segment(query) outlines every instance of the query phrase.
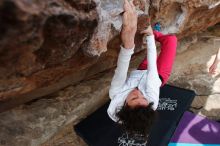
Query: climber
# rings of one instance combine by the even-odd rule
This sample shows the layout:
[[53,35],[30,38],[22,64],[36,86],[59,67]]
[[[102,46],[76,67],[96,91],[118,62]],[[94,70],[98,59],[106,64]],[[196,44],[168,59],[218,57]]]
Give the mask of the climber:
[[[134,40],[137,29],[137,15],[135,7],[132,1],[124,0],[124,12],[122,18],[123,24],[121,32],[121,37],[122,43],[120,51],[118,58],[117,67],[111,83],[109,94],[111,102],[108,108],[108,114],[112,120],[120,124],[128,133],[133,134],[139,134],[147,136],[156,115],[156,110],[158,105],[159,99],[159,95],[160,87],[164,85],[167,81],[170,75],[176,52],[177,40],[174,35],[165,35],[158,31],[160,27],[159,23],[156,24],[153,32],[151,25],[141,32],[144,36],[147,43],[147,54],[144,60],[142,61],[137,70],[132,71],[129,77],[127,79],[127,74],[131,56],[134,52],[135,45]],[[155,40],[161,43],[161,52],[157,59],[157,54],[156,49]]]
[[217,67],[219,62],[220,62],[220,47],[216,55],[215,59],[209,69],[209,73],[211,74],[215,74],[216,72]]

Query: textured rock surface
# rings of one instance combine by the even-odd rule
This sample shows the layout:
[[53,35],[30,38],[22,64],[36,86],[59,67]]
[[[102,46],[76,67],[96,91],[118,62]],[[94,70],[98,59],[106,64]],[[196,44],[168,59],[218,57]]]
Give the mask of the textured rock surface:
[[[209,67],[215,56],[216,51],[218,46],[220,46],[220,26],[216,26],[211,28],[210,27],[208,32],[205,32],[185,38],[179,43],[178,51],[175,63],[173,70],[173,73],[169,81],[169,83],[179,87],[191,89],[196,91],[199,96],[196,96],[191,106],[190,110],[196,113],[207,117],[214,120],[220,120],[220,106],[219,102],[220,98],[220,77],[219,79],[220,71],[220,65],[218,68],[218,72],[216,75],[212,76],[207,73]],[[63,141],[64,140],[56,137],[62,137],[64,131],[62,131],[53,138],[46,143],[46,146],[49,144],[55,144],[59,143],[63,145],[67,144]],[[136,56],[136,60],[133,64],[133,67],[137,66],[140,61],[144,56],[144,52],[137,58]],[[68,137],[73,140],[73,138],[70,138],[75,132],[64,136],[64,138]],[[81,142],[76,145],[84,146],[85,143]],[[70,144],[70,146],[75,146],[77,141]],[[64,133],[68,133],[67,129]],[[78,139],[78,136],[74,137]]]
[[[80,142],[80,144],[84,145],[82,141],[72,132],[70,127],[77,123],[80,120],[97,109],[99,107],[109,100],[108,95],[108,91],[113,72],[114,71],[108,71],[108,73],[100,74],[93,78],[87,81],[81,83],[75,86],[71,86],[64,89],[51,95],[38,100],[27,103],[24,105],[15,108],[6,112],[0,113],[0,142],[1,146],[12,146],[16,145],[21,146],[36,146],[42,144],[43,146],[54,145],[64,145],[77,146]],[[50,142],[44,143],[45,141],[53,137],[54,137]],[[141,55],[134,60],[140,60]],[[59,132],[57,136],[54,136],[56,133]],[[67,139],[68,141],[63,140]]]
[[[5,146],[34,146],[41,145],[46,146],[50,145],[57,146],[84,146],[85,144],[72,131],[72,126],[107,101],[108,89],[113,72],[108,70],[106,74],[100,74],[95,77],[90,78],[93,75],[113,67],[116,63],[119,44],[120,44],[119,33],[121,26],[122,1],[108,0],[58,0],[38,1],[16,0],[2,0],[0,3],[0,40],[0,111],[31,100],[40,97],[44,96],[44,98],[30,102],[0,114],[0,145]],[[220,21],[220,4],[219,0],[155,0],[135,0],[139,14],[139,23],[138,30],[140,30],[146,25],[145,19],[149,9],[149,13],[153,21],[161,21],[163,28],[163,32],[177,33],[179,38],[179,44],[177,57],[169,83],[181,87],[195,90],[198,95],[194,101],[191,109],[195,112],[213,119],[220,119],[219,115],[220,68],[215,76],[208,75],[207,70],[214,58],[218,44],[220,47],[220,26],[215,24]],[[142,38],[137,33],[136,40],[136,52],[142,51],[141,44]],[[144,53],[134,56],[133,68],[137,65],[144,55]],[[209,27],[209,31],[203,32],[199,32]],[[70,86],[57,92],[54,92],[69,85]],[[71,85],[76,83],[80,83],[77,85]]]
[[[71,86],[44,98],[26,104],[0,114],[0,142],[2,146],[9,146],[17,144],[23,146],[34,146],[38,145],[47,146],[86,146],[86,144],[76,135],[72,129],[72,126],[99,107],[108,100],[108,89],[113,74],[113,70],[97,75],[97,76],[87,81],[81,83],[75,86]],[[187,49],[180,44],[179,48],[180,52],[177,55],[172,75],[169,82],[177,86],[195,90],[200,96],[197,96],[193,102],[191,110],[202,115],[204,115],[212,119],[219,120],[220,116],[219,96],[216,92],[220,92],[220,78],[218,78],[220,71],[220,65],[218,68],[218,74],[211,76],[207,74],[207,70],[217,50],[212,43],[215,38],[207,39],[200,36],[220,36],[219,26],[215,26],[214,28],[210,28],[210,32],[204,32],[197,36],[197,41],[190,39],[185,41],[189,42],[192,40],[192,45]],[[136,68],[145,55],[145,53],[142,53],[137,56],[134,56],[131,68]],[[205,96],[201,96],[203,94],[208,94]],[[215,95],[209,95],[215,93]]]
[[[218,65],[217,72],[215,75],[208,74],[208,69],[212,63],[215,57],[215,55],[220,45],[220,25],[213,26],[215,27],[210,27],[207,31],[183,40],[180,44],[177,57],[175,63],[172,74],[170,78],[169,83],[180,87],[191,89],[196,91],[197,95],[193,102],[191,106],[192,106],[191,110],[194,112],[212,119],[220,121],[220,106],[219,102],[220,98],[220,65]],[[185,43],[188,42],[188,45]]]
[[[197,96],[193,102],[190,109],[195,113],[199,114],[200,115],[205,116],[210,119],[220,121],[220,104],[219,106],[220,98],[220,93],[216,94],[207,96]],[[218,86],[220,85],[219,83]]]
[[171,0],[173,1],[167,0],[153,0],[151,4],[151,6],[150,13],[153,19],[153,20],[160,21],[165,29],[163,30],[166,34],[167,32],[172,33],[177,33],[179,37],[180,38],[186,36],[188,36],[199,31],[206,29],[206,28],[215,24],[220,21],[219,10],[220,12],[220,4],[219,0]]
[[214,60],[215,56],[220,45],[220,26],[219,24],[217,25],[209,28],[209,31],[201,33],[197,35],[193,36],[193,39],[188,37],[188,39],[182,40],[179,45],[178,52],[179,52],[176,61],[175,61],[173,73],[171,74],[170,83],[171,83],[178,86],[195,90],[197,94],[202,95],[208,95],[214,93],[219,92],[220,90],[219,86],[215,85],[220,83],[219,76],[220,71],[218,68],[217,70],[218,74],[212,75],[208,74],[208,69],[211,65]]
[[[122,0],[118,1],[108,1],[66,0],[34,1],[18,0],[2,0],[0,4],[0,56],[0,111],[18,104],[29,101],[32,99],[46,95],[64,87],[68,85],[76,83],[85,78],[114,66],[116,61],[120,40],[118,36],[121,25]],[[137,48],[140,48],[141,42],[140,37],[137,37]],[[139,10],[140,18],[146,17]],[[139,19],[140,24],[145,23],[144,19]]]
[[[16,0],[2,0],[0,3],[0,67],[0,111],[45,95],[51,93],[71,84],[74,84],[92,75],[110,68],[115,65],[117,56],[117,46],[121,43],[118,36],[121,25],[122,0],[117,1],[113,0],[60,0],[38,1]],[[177,33],[180,38],[205,29],[210,26],[220,21],[220,4],[218,0],[176,0],[172,1],[168,0],[156,0],[152,1],[148,0],[134,0],[139,13],[139,30],[144,27],[146,16],[149,11],[153,21],[161,21],[164,32]],[[141,49],[141,37],[137,35],[136,43],[137,51]]]
[[[109,73],[108,75],[98,76],[98,78],[92,79],[76,86],[72,86],[37,101],[31,102],[13,109],[6,112],[0,113],[0,146],[37,146],[43,143],[50,138],[60,130],[62,130],[66,126],[70,127],[88,114],[92,112],[108,100],[107,96],[110,79]],[[64,132],[67,132],[62,135],[60,140],[64,140],[65,135],[69,135],[67,131]],[[80,142],[80,139],[75,139],[74,143]],[[69,141],[62,141],[67,144],[73,142],[68,140]],[[70,130],[73,128],[68,128],[66,129]],[[52,146],[59,144],[57,143]],[[65,139],[69,139],[68,137]]]
[[[46,87],[46,89],[42,89],[36,92],[39,94],[33,96],[41,96],[50,91],[58,89],[71,82],[65,83],[63,81],[71,78],[71,74],[75,73],[75,78],[77,78],[77,71],[82,72],[79,74],[83,75],[83,69],[96,60],[96,58],[89,58],[84,56],[80,50],[81,47],[88,42],[98,24],[98,15],[95,9],[95,3],[90,1],[86,3],[85,1],[73,2],[72,5],[68,4],[72,1],[27,1],[24,0],[20,1],[11,1],[5,0],[0,2],[0,21],[3,22],[0,26],[1,33],[0,48],[0,63],[1,61],[0,70],[1,70],[0,75],[1,86],[0,99],[2,100],[21,95],[40,88]],[[58,81],[61,85],[57,85]],[[79,8],[78,11],[75,7]],[[75,66],[78,70],[74,69]],[[20,100],[23,97],[19,97]]]
[[54,137],[52,140],[50,140],[44,144],[40,145],[43,146],[87,146],[87,144],[78,136],[76,134],[73,129],[73,125],[72,124],[68,126],[67,126],[55,136]]

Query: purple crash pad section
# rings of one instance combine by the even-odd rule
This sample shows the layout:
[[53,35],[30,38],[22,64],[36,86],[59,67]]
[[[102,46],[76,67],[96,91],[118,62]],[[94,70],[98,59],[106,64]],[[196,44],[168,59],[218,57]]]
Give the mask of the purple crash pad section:
[[213,121],[201,116],[193,114],[194,113],[189,112],[185,112],[178,125],[172,138],[170,142],[173,143],[180,143],[199,144],[220,144],[220,123]]

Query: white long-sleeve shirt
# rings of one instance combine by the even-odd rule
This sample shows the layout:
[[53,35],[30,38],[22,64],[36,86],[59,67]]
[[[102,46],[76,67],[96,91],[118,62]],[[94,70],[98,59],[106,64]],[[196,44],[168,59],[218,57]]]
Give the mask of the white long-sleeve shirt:
[[113,121],[118,121],[116,114],[122,107],[123,106],[128,95],[131,91],[137,87],[142,93],[147,100],[154,103],[153,105],[153,109],[156,110],[159,100],[159,92],[161,84],[162,84],[158,74],[157,67],[157,62],[156,64],[157,56],[156,47],[154,35],[151,35],[146,37],[148,51],[147,49],[147,56],[148,66],[147,70],[135,70],[131,72],[128,78],[127,79],[127,74],[130,62],[131,56],[134,52],[134,48],[128,49],[126,49],[122,47],[121,48],[118,59],[117,66],[115,73],[112,80],[111,85],[109,92],[109,97],[110,95],[111,102],[107,110],[108,114]]

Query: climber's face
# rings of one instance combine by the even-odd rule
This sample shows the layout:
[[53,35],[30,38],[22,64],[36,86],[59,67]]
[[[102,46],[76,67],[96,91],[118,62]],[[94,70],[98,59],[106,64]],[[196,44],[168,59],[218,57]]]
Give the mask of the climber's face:
[[129,107],[133,108],[139,106],[147,107],[149,103],[147,100],[139,90],[135,88],[135,89],[131,91],[128,95],[126,99],[126,103]]

